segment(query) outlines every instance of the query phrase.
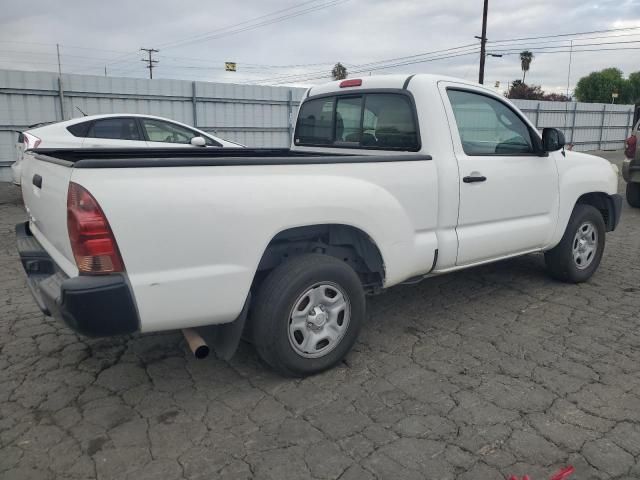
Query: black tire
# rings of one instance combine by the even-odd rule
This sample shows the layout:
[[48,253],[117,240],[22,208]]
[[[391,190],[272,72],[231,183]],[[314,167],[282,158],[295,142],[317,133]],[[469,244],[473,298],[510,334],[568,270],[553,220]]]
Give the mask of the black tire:
[[[601,213],[593,206],[581,204],[577,204],[574,208],[562,239],[558,245],[545,253],[545,263],[551,276],[561,281],[569,283],[580,283],[588,280],[598,268],[603,254],[605,242],[605,224]],[[579,267],[574,258],[574,246],[577,245],[576,238],[579,229],[587,223],[592,223],[598,237],[595,241],[596,249],[591,260],[586,267]]]
[[[264,279],[258,290],[251,317],[254,344],[260,357],[276,371],[286,376],[304,376],[314,374],[330,368],[342,360],[350,350],[355,342],[364,319],[366,302],[363,288],[359,277],[351,267],[336,258],[320,254],[304,254],[290,259],[276,268]],[[289,326],[293,309],[298,305],[306,292],[318,285],[328,284],[337,286],[346,299],[350,314],[345,330],[340,338],[334,342],[331,350],[319,357],[308,358],[297,352],[292,344],[296,339],[290,340]]]
[[640,183],[629,182],[631,183],[627,183],[626,190],[626,198],[629,205],[635,208],[640,208]]

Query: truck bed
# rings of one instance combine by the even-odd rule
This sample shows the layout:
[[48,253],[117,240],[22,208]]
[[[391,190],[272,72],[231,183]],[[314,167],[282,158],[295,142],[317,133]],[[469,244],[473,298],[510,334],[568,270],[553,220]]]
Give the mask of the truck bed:
[[78,168],[128,168],[194,166],[219,166],[337,164],[403,162],[432,160],[428,155],[408,153],[378,154],[374,152],[369,155],[342,154],[284,149],[252,148],[226,148],[222,149],[186,147],[188,148],[164,148],[62,149],[39,149],[33,150],[39,160],[48,161]]

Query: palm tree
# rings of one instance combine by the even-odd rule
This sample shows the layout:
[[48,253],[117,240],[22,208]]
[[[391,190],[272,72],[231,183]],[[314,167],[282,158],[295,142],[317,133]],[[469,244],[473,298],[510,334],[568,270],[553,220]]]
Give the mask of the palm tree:
[[332,76],[334,80],[341,80],[347,78],[348,75],[347,68],[339,62],[337,63],[336,63],[331,72]]
[[529,71],[531,63],[534,57],[533,53],[527,50],[520,52],[521,68],[523,72],[523,76],[522,83],[525,83],[526,73]]

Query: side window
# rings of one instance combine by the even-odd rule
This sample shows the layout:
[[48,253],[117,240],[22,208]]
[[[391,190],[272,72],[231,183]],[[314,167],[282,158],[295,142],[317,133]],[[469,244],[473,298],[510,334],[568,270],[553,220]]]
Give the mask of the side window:
[[94,138],[110,139],[129,140],[141,140],[136,122],[134,118],[108,118],[94,121],[88,131],[87,137]]
[[295,139],[295,143],[301,145],[326,145],[333,142],[333,122],[334,98],[321,98],[323,99],[310,100],[303,103],[299,111]]
[[448,96],[454,113],[464,152],[469,156],[523,154],[535,153],[530,131],[527,125],[514,111],[501,101],[481,94],[465,91],[449,89]]
[[153,119],[142,118],[141,119],[149,141],[156,142],[190,144],[192,138],[199,135],[193,131],[182,126]]
[[67,130],[73,135],[77,137],[87,137],[89,129],[92,123],[91,120],[87,122],[83,122],[72,125],[67,127]]
[[300,108],[295,136],[295,145],[301,145],[390,150],[417,151],[420,147],[417,126],[412,106],[409,97],[403,94],[385,93],[365,93],[360,96],[349,95],[308,100]]
[[[222,147],[222,144],[206,136],[203,136],[204,140],[205,138],[205,143],[207,146]],[[194,135],[198,136],[197,132],[194,132]]]

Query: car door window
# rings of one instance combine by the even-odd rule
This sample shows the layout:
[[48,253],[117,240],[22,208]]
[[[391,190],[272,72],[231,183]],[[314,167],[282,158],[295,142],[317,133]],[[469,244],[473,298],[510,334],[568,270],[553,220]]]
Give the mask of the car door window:
[[527,124],[506,104],[489,96],[468,91],[449,89],[447,93],[453,110],[463,149],[468,156],[509,155],[535,154],[530,130]]
[[93,138],[127,140],[142,141],[135,119],[131,118],[108,118],[94,121],[88,132],[87,137]]
[[190,144],[192,138],[199,135],[195,132],[189,129],[176,124],[161,121],[153,119],[142,119],[142,123],[144,127],[148,140],[152,142],[174,143],[183,144]]

